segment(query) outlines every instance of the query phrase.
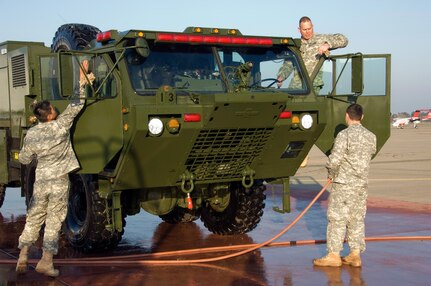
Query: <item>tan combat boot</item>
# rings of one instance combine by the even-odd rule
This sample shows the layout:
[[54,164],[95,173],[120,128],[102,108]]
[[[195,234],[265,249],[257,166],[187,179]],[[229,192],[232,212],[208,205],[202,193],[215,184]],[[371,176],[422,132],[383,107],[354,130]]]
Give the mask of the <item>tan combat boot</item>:
[[351,250],[351,251],[348,256],[344,257],[342,257],[342,263],[348,265],[350,265],[354,267],[361,267],[361,263],[360,252],[359,250]]
[[59,270],[55,269],[54,270],[53,261],[53,255],[52,253],[47,251],[43,251],[43,255],[41,259],[38,263],[35,269],[38,272],[47,276],[54,277],[60,276],[59,275]]
[[321,258],[313,260],[313,264],[316,266],[324,266],[335,267],[339,267],[343,264],[342,263],[339,253],[331,252],[333,253],[328,253],[327,255]]
[[29,246],[23,246],[23,247],[20,252],[18,261],[16,267],[16,271],[18,274],[22,274],[26,272],[27,272],[28,254],[29,250]]

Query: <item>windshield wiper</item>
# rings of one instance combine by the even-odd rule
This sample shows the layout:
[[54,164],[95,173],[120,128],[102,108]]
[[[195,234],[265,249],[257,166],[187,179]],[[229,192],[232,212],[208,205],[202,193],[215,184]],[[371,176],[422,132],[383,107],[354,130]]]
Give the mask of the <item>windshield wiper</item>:
[[216,63],[219,69],[220,75],[224,88],[226,92],[231,92],[230,85],[223,67],[220,57],[216,48],[217,47],[213,47],[211,48],[214,58],[215,56]]

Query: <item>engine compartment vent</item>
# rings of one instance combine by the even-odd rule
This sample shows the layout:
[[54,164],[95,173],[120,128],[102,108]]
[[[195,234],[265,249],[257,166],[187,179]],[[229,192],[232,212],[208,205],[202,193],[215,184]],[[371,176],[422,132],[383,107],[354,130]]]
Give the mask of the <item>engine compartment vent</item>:
[[19,87],[25,86],[27,85],[26,78],[25,59],[24,54],[20,54],[11,58],[11,63],[12,81],[12,85],[14,88]]

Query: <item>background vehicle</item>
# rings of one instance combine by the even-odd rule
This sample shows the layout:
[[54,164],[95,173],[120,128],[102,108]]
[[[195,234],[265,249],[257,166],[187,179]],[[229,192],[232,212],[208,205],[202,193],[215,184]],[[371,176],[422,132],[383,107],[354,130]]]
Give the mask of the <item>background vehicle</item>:
[[[190,222],[200,218],[209,231],[219,234],[236,234],[249,232],[259,224],[265,204],[265,182],[283,184],[283,212],[289,212],[289,176],[293,176],[314,143],[328,155],[337,133],[344,128],[345,107],[354,102],[364,105],[367,115],[363,124],[377,135],[379,150],[390,135],[390,55],[372,55],[350,54],[321,59],[311,78],[307,74],[298,49],[300,42],[291,38],[247,36],[234,29],[225,29],[190,27],[182,33],[138,30],[100,32],[96,27],[79,24],[67,24],[59,27],[50,49],[41,43],[8,41],[0,44],[0,184],[3,195],[6,186],[21,186],[22,194],[27,200],[31,197],[35,165],[21,166],[18,161],[18,153],[27,130],[35,123],[29,105],[35,100],[48,99],[62,111],[71,99],[82,96],[87,98],[86,107],[77,120],[73,132],[73,144],[81,166],[80,172],[72,175],[68,214],[64,227],[64,232],[72,246],[86,250],[115,247],[123,235],[126,216],[135,215],[142,209],[172,223]],[[292,74],[281,88],[276,88],[276,73],[283,62],[292,66]],[[91,62],[84,91],[79,88],[80,71],[84,60]],[[322,75],[325,84],[317,96],[312,90],[312,79]],[[94,81],[88,80],[91,72],[95,77]]]

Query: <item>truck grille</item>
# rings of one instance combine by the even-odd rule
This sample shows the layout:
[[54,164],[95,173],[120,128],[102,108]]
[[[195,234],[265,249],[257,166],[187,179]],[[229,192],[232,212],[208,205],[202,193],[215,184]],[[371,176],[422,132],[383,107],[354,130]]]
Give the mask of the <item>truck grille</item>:
[[195,175],[195,180],[204,180],[225,179],[242,177],[242,172],[246,166],[251,164],[254,159],[259,156],[272,132],[273,128],[249,128],[247,129],[230,129],[208,130],[201,130],[197,138],[185,164],[187,169]]

